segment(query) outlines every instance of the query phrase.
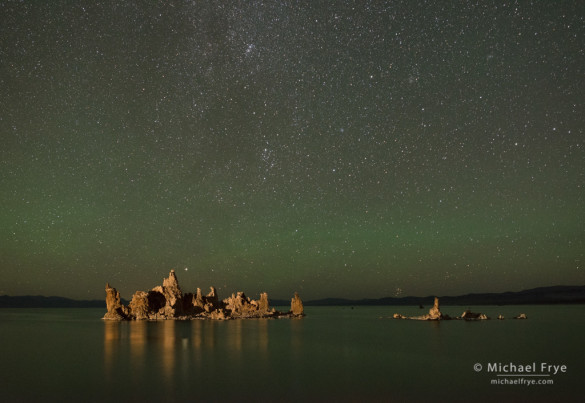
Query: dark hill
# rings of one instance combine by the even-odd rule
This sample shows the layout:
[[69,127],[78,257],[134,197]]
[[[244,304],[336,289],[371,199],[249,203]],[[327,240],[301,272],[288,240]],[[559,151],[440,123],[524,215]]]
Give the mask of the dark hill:
[[41,296],[14,296],[0,295],[0,308],[102,308],[106,308],[105,300],[77,300],[61,297],[57,297],[53,296],[49,297]]
[[[442,305],[516,305],[539,304],[585,304],[585,286],[552,286],[537,288],[516,292],[468,294],[459,296],[439,296]],[[0,300],[0,308],[105,308],[105,300],[76,300],[62,297],[26,296],[11,296],[1,295]],[[400,298],[387,297],[376,299],[368,299],[354,300],[339,298],[328,298],[304,302],[305,306],[378,306],[392,305],[405,306],[420,305],[427,306],[432,305],[434,296],[420,297],[409,296]],[[290,301],[271,299],[270,306],[290,306]],[[127,305],[129,301],[121,301]]]
[[[538,304],[580,304],[585,303],[585,286],[553,286],[536,288],[517,292],[492,293],[470,294],[458,296],[439,296],[442,305],[515,305]],[[304,302],[304,306],[323,306],[394,305],[433,305],[434,296],[420,297],[415,297],[409,296],[400,298],[387,297],[378,299],[369,299],[353,300],[337,298],[329,298]]]

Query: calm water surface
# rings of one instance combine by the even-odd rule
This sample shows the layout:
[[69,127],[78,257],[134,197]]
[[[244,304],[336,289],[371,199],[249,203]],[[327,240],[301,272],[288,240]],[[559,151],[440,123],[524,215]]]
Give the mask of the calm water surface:
[[[471,308],[494,317],[501,313],[508,318],[525,311],[529,320],[422,322],[389,319],[394,312],[410,315],[422,314],[417,307],[306,307],[307,317],[302,319],[210,321],[106,322],[99,320],[105,310],[84,309],[0,309],[0,388],[3,401],[216,401],[471,401],[583,401],[582,386],[585,373],[584,306],[526,306],[484,307]],[[503,378],[487,370],[490,363],[525,365],[535,363],[539,372],[542,363],[566,365],[566,371],[547,377],[530,377],[526,379],[554,381],[553,385],[492,385],[490,380]],[[465,307],[442,307],[442,311],[453,316],[461,314]],[[475,364],[482,364],[481,372],[474,371]]]

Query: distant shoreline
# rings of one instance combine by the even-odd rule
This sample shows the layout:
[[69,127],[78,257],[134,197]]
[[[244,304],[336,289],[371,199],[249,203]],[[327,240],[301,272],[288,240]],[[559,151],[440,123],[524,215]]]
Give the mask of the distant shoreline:
[[428,306],[433,304],[434,296],[439,297],[442,306],[496,305],[548,305],[571,304],[585,304],[585,286],[552,286],[536,288],[515,292],[466,294],[458,296],[448,296],[434,295],[423,297],[390,297],[375,299],[368,299],[354,300],[338,298],[331,298],[307,301],[303,304],[307,306]]
[[[552,286],[550,287],[542,287],[516,292],[470,294],[458,296],[439,296],[442,306],[501,305],[562,305],[585,304],[585,286]],[[105,308],[105,300],[78,300],[61,297],[29,296],[13,296],[1,295],[0,300],[0,308]],[[432,305],[434,296],[418,297],[390,297],[371,299],[361,299],[357,300],[338,298],[328,298],[304,302],[304,306],[427,306]],[[270,299],[270,306],[284,306],[289,305],[290,301],[275,299]],[[128,301],[122,301],[125,305]]]

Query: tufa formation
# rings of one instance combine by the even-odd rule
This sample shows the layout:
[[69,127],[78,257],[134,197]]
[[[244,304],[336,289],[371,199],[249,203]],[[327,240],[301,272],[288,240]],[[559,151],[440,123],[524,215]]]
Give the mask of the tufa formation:
[[122,320],[127,319],[128,315],[128,308],[123,306],[121,303],[120,296],[119,292],[114,288],[109,285],[109,283],[106,283],[106,300],[107,312],[103,319],[118,320]]
[[[434,297],[434,306],[430,309],[428,314],[420,316],[406,316],[396,313],[393,316],[394,319],[400,319],[423,320],[429,321],[450,320],[461,320],[472,321],[489,320],[490,318],[486,315],[482,313],[475,313],[468,310],[464,311],[461,316],[455,317],[453,318],[446,314],[442,314],[439,308],[439,297]],[[516,319],[527,319],[526,315],[523,313],[513,318]],[[500,314],[498,317],[499,320],[503,320],[504,316]]]
[[393,315],[393,319],[401,319],[424,320],[438,320],[449,319],[445,314],[445,316],[440,312],[439,305],[439,298],[435,296],[434,303],[433,307],[429,311],[429,313],[425,315],[408,317],[397,313]]
[[158,286],[149,291],[136,291],[127,307],[122,305],[119,292],[107,283],[106,288],[106,301],[107,311],[103,320],[158,320],[173,319],[178,320],[201,319],[209,319],[222,320],[240,318],[296,318],[304,316],[303,302],[296,292],[291,301],[291,308],[289,312],[281,312],[269,307],[268,293],[262,293],[258,301],[247,298],[243,292],[238,292],[230,297],[220,301],[215,288],[210,286],[210,291],[206,296],[202,295],[201,289],[197,288],[196,294],[189,293],[183,294],[179,285],[175,272],[171,270],[168,278],[163,279],[163,286]]

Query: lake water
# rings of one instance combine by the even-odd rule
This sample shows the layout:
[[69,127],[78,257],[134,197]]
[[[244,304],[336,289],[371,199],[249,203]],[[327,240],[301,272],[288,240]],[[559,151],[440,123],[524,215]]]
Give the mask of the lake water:
[[[585,306],[482,306],[471,309],[495,317],[500,313],[509,318],[524,311],[529,320],[424,322],[389,319],[394,312],[415,316],[427,312],[408,307],[306,307],[304,319],[208,321],[108,322],[100,320],[106,310],[86,309],[0,309],[0,399],[5,402],[32,401],[255,401],[327,401],[405,401],[409,402],[442,401],[543,401],[582,401],[585,370]],[[536,371],[515,377],[492,367],[498,364],[514,364],[518,375],[518,366],[536,366]],[[541,368],[542,363],[565,365],[566,369],[555,374]],[[452,316],[460,315],[464,308],[443,306],[440,310]],[[491,384],[492,380],[514,382],[519,384]],[[554,383],[526,386],[525,381]]]

